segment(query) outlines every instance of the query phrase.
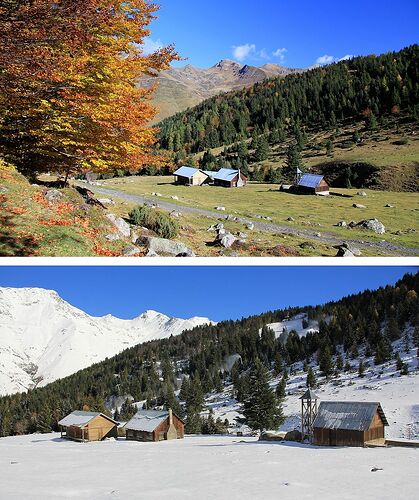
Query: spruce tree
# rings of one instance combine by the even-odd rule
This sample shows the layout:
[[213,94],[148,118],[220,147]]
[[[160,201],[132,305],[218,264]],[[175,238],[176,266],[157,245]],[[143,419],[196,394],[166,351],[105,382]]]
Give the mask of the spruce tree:
[[315,388],[317,384],[315,374],[311,366],[308,369],[306,381],[306,384],[308,388]]
[[276,396],[269,384],[269,373],[259,359],[256,359],[250,373],[250,389],[249,394],[244,403],[243,413],[245,418],[246,424],[252,429],[262,431],[266,429],[275,429],[284,422],[284,418],[282,409]]

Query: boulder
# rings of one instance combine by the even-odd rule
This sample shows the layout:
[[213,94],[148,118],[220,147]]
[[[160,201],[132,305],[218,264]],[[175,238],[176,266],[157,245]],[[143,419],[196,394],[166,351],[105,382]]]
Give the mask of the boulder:
[[57,201],[62,199],[63,195],[59,190],[55,189],[49,189],[51,190],[47,190],[44,194],[44,196],[48,201],[53,202]]
[[254,223],[250,222],[246,224],[247,229],[251,231],[253,231],[255,226]]
[[131,241],[134,245],[137,240],[138,238],[138,233],[132,229],[131,230],[131,235],[130,233]]
[[361,192],[357,192],[357,196],[366,197],[367,197],[367,193],[364,191],[359,191]]
[[179,197],[177,196],[171,196],[171,199],[175,200],[179,200]]
[[238,232],[239,239],[240,238],[244,239],[247,238],[247,234],[242,232]]
[[361,250],[357,248],[346,242],[342,243],[342,244],[334,246],[334,248],[338,249],[338,254],[335,256],[340,257],[350,257],[361,256],[362,254]]
[[190,257],[195,257],[193,251],[184,244],[180,242],[175,241],[162,238],[146,236],[140,236],[135,244],[144,246],[150,251],[152,251],[160,255],[163,254],[168,255],[177,256],[181,254],[186,254]]
[[346,221],[342,220],[343,221],[339,221],[336,225],[338,227],[347,227],[347,225]]
[[226,209],[225,207],[219,206],[220,207],[215,207],[217,211],[225,211]]
[[152,196],[158,197],[162,197],[162,194],[158,193],[159,192],[156,192],[152,193]]
[[149,250],[147,254],[146,253],[146,257],[151,257],[149,258],[155,257],[159,257],[159,255],[153,250]]
[[356,224],[356,227],[372,231],[376,233],[377,234],[385,234],[385,227],[382,222],[374,218],[375,219],[371,219],[363,220],[361,221]]
[[386,204],[385,207],[386,208],[395,208],[395,206],[390,204]]
[[288,432],[287,432],[284,438],[287,441],[301,442],[302,440],[302,432],[296,429]]
[[179,218],[181,217],[181,213],[179,212],[174,211],[170,213],[170,216],[173,218]]
[[292,222],[296,220],[292,217],[288,217],[287,220],[287,221]]
[[229,248],[235,243],[236,239],[231,233],[226,233],[228,234],[223,235],[219,241],[220,244],[225,248]]
[[355,255],[349,250],[343,247],[340,247],[336,256],[337,257],[355,257]]
[[105,198],[98,199],[99,202],[104,205],[115,205],[115,202],[113,200],[106,198]]
[[308,242],[304,242],[299,245],[301,247],[299,248],[306,249],[313,249],[313,251],[316,247],[312,243]]
[[107,234],[105,238],[109,241],[118,241],[120,238],[118,234]]
[[265,431],[261,433],[259,437],[259,441],[283,441],[285,437],[286,433],[284,432],[271,432]]
[[114,214],[110,213],[111,214],[106,214],[106,216],[121,234],[126,237],[130,237],[131,235],[131,230],[130,226],[125,220],[120,217],[119,217]]
[[368,208],[364,205],[360,204],[353,204],[353,208],[362,209]]
[[122,252],[122,255],[127,257],[138,256],[141,252],[139,248],[132,246],[128,246],[130,247],[126,247]]

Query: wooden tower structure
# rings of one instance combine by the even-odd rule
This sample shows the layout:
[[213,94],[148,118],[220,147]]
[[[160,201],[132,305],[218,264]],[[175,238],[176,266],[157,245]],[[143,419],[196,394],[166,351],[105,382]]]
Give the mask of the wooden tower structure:
[[301,402],[301,407],[302,411],[301,418],[301,426],[302,440],[303,442],[307,435],[311,443],[312,442],[313,436],[313,424],[318,412],[318,403],[319,397],[309,388],[304,395],[300,398]]

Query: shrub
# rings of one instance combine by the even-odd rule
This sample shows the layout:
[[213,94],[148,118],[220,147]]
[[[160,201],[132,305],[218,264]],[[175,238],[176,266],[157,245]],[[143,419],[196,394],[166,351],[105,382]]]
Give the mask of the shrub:
[[158,236],[170,239],[176,237],[179,231],[179,227],[176,221],[175,221],[167,214],[151,207],[145,206],[138,206],[131,211],[129,215],[130,219],[133,224],[145,227],[155,232]]
[[407,145],[408,143],[409,142],[407,138],[402,138],[402,139],[394,141],[393,144],[396,145]]

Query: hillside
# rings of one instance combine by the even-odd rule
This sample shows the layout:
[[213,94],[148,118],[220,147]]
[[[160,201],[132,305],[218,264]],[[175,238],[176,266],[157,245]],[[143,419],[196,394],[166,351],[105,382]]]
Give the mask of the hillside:
[[[188,162],[187,155],[196,154],[202,168],[217,168],[222,164],[249,170],[255,180],[267,180],[269,168],[280,169],[275,181],[286,179],[290,172],[281,171],[283,167],[321,168],[321,164],[336,162],[341,172],[345,170],[345,161],[359,171],[359,175],[349,175],[349,181],[356,185],[356,178],[366,176],[370,185],[391,190],[417,190],[418,181],[418,164],[419,158],[417,142],[418,128],[417,121],[419,46],[415,44],[400,51],[376,56],[359,57],[298,74],[289,75],[282,79],[274,78],[257,83],[248,89],[232,92],[211,98],[193,108],[162,121],[159,125],[161,147],[174,153],[175,161]],[[295,159],[289,164],[288,154],[291,146],[295,146],[301,155],[301,159]],[[390,167],[389,172],[381,176],[380,167]],[[204,151],[210,151],[216,158],[209,156],[202,158]],[[262,175],[254,175],[257,167],[262,167]],[[391,177],[398,177],[397,181],[391,183]],[[406,180],[401,173],[406,170]],[[337,187],[349,187],[342,183]],[[369,167],[364,170],[362,163]]]
[[[126,398],[156,406],[166,404],[179,405],[175,393],[181,399],[193,389],[206,395],[207,404],[220,412],[231,410],[230,426],[236,429],[237,403],[240,391],[244,391],[247,370],[258,356],[272,372],[274,387],[286,371],[289,377],[286,393],[297,397],[304,388],[307,365],[314,368],[320,389],[337,399],[343,386],[354,387],[351,381],[356,380],[360,361],[364,362],[365,374],[357,379],[356,387],[371,387],[364,394],[373,398],[377,383],[384,388],[389,381],[405,372],[401,384],[407,389],[418,373],[416,353],[419,343],[417,323],[418,309],[419,274],[406,276],[395,285],[365,292],[325,305],[290,308],[236,321],[224,321],[214,325],[201,325],[178,336],[141,344],[68,377],[24,394],[0,398],[0,435],[55,430],[57,421],[74,408],[84,407],[104,411],[118,411],[123,414],[120,405]],[[265,326],[290,320],[296,321],[302,313],[309,323],[317,320],[318,328],[301,335],[292,331],[276,340],[276,334]],[[415,425],[415,396],[406,392],[404,423]],[[233,367],[231,373],[223,370],[231,356],[240,357],[242,363]],[[393,400],[388,406],[398,412]],[[404,357],[400,362],[396,360],[396,353]],[[293,403],[290,415],[296,414]]]
[[137,344],[152,340],[165,338],[179,334],[196,326],[211,322],[206,318],[177,319],[154,311],[147,311],[132,320],[123,320],[110,315],[99,318],[93,317],[67,303],[53,291],[41,289],[16,289],[0,287],[0,329],[2,333],[0,340],[0,395],[25,391],[35,387],[40,387],[90,366]]
[[159,73],[158,77],[143,81],[142,86],[154,85],[157,79],[158,86],[153,98],[153,103],[160,109],[158,114],[152,123],[157,123],[166,118],[196,105],[213,96],[230,91],[249,87],[256,83],[275,76],[284,76],[295,73],[301,70],[290,69],[276,64],[266,64],[259,67],[244,65],[228,60],[223,60],[210,68],[199,68],[189,65],[178,68],[173,68]]

